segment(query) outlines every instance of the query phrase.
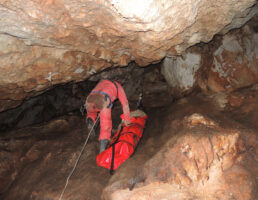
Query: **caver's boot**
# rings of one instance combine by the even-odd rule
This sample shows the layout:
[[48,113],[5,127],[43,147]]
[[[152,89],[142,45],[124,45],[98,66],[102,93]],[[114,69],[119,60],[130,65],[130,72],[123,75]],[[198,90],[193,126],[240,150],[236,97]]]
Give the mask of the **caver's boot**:
[[106,150],[107,145],[109,144],[109,140],[107,139],[103,139],[105,140],[100,140],[100,149],[99,153],[101,153]]
[[94,138],[95,136],[94,122],[93,121],[91,118],[88,118],[87,121],[88,132],[89,134],[91,130],[91,133],[90,138]]

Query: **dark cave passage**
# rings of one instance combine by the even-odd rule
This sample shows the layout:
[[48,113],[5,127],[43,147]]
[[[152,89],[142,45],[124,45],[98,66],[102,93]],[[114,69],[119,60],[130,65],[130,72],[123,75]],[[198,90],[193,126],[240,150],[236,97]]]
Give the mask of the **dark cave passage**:
[[[97,166],[96,159],[99,148],[99,144],[96,138],[89,141],[75,170],[66,189],[63,199],[102,199],[117,198],[123,196],[124,200],[139,195],[144,196],[140,189],[144,190],[149,188],[155,192],[151,198],[165,198],[168,194],[162,190],[167,187],[163,182],[172,184],[169,190],[174,192],[171,198],[190,198],[194,196],[199,199],[212,197],[224,199],[229,199],[229,190],[232,195],[245,199],[247,195],[257,195],[257,190],[248,190],[247,183],[253,183],[252,188],[256,188],[256,180],[251,177],[257,173],[256,162],[252,159],[257,141],[254,132],[257,128],[257,101],[258,95],[256,86],[227,95],[205,95],[200,93],[180,99],[172,104],[159,107],[145,107],[148,118],[146,128],[134,155],[120,166],[112,177],[108,170]],[[1,174],[1,199],[58,199],[64,186],[67,177],[73,167],[87,136],[87,130],[84,118],[77,112],[72,112],[68,115],[58,117],[47,122],[10,131],[1,136],[1,163],[2,169]],[[114,127],[120,122],[119,117],[122,111],[120,105],[115,105],[112,115]],[[209,191],[209,185],[217,184],[223,180],[227,180],[219,185],[220,193]],[[189,194],[189,190],[176,188],[173,184],[179,184],[184,188],[188,185],[194,194]],[[240,103],[236,103],[234,98],[237,94],[246,98]],[[214,172],[222,174],[217,177],[211,177],[208,181],[206,176],[211,176]],[[198,192],[206,186],[207,191],[205,195]],[[229,100],[225,107],[221,104],[225,99]],[[194,159],[199,169],[194,171]],[[241,186],[241,190],[245,190],[243,194],[235,184]],[[221,168],[214,169],[220,161]],[[204,182],[204,186],[199,185],[199,181]],[[235,172],[239,175],[231,177]],[[240,120],[248,117],[249,120]],[[217,155],[218,159],[212,156]],[[203,160],[205,157],[208,161]]]
[[[148,67],[142,68],[134,64],[132,64],[127,67],[121,68],[109,69],[93,76],[88,80],[77,83],[70,83],[56,86],[42,94],[26,100],[19,106],[15,108],[1,112],[0,113],[0,132],[2,133],[13,129],[22,128],[31,125],[43,123],[49,121],[54,118],[73,113],[80,114],[80,107],[85,103],[85,99],[98,82],[99,80],[107,78],[112,79],[116,78],[121,80],[132,108],[135,109],[140,93],[143,93],[143,103],[145,107],[161,107],[168,104],[174,100],[169,93],[168,86],[163,76],[160,72],[160,65],[153,65]],[[120,102],[115,102],[118,107]]]
[[[171,27],[166,23],[168,29],[156,31],[159,26],[142,21],[130,23],[131,18],[118,13],[122,19],[117,21],[112,18],[118,14],[100,4],[86,0],[73,2],[65,1],[54,1],[40,2],[44,12],[40,14],[45,20],[42,26],[49,21],[47,16],[54,12],[60,18],[62,26],[49,24],[46,28],[49,35],[44,37],[33,29],[34,39],[29,33],[30,28],[25,27],[18,33],[28,34],[30,39],[14,36],[1,31],[2,25],[0,21],[0,200],[170,200],[257,200],[258,191],[258,31],[257,1],[239,1],[236,6],[234,1],[216,2],[211,1],[207,8],[203,5],[204,1],[196,2],[196,7],[189,6],[190,19],[198,20],[190,22],[182,18],[183,8],[179,7],[181,17],[177,18],[172,6],[165,8],[166,3],[154,11],[164,10],[164,17],[157,18],[154,22],[177,20],[176,27]],[[96,125],[96,135],[90,137],[85,115],[81,109],[93,88],[103,79],[119,80],[126,94],[131,112],[141,108],[148,117],[139,145],[131,144],[135,150],[129,159],[125,160],[111,176],[109,170],[97,165],[96,158],[99,154],[100,144],[98,137],[100,133],[100,124]],[[100,6],[100,28],[91,22],[93,14],[88,22],[83,12],[78,11],[70,4],[79,4],[79,10],[85,8],[86,1],[95,13],[95,4]],[[123,111],[120,101],[116,99],[112,108],[112,137],[117,132]],[[27,12],[19,17],[28,16],[31,27],[35,25],[36,12]],[[0,13],[9,14],[8,6],[0,5]],[[220,13],[211,9],[218,6]],[[142,107],[137,108],[140,97]],[[84,15],[83,25],[78,25]],[[161,2],[154,0],[153,5]],[[229,10],[232,16],[227,18]],[[61,193],[66,188],[61,199]]]

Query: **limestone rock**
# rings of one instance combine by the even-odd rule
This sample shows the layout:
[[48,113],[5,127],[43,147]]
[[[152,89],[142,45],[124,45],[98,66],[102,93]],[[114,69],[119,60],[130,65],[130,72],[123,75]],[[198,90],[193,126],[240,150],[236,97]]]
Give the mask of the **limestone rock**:
[[[198,114],[194,114],[185,118],[183,123],[188,124],[191,122],[191,129],[185,129],[179,136],[171,138],[163,148],[152,158],[145,164],[143,172],[144,178],[139,181],[134,183],[133,189],[127,188],[123,182],[118,181],[109,186],[104,190],[103,199],[108,200],[117,200],[123,198],[124,200],[143,199],[153,200],[156,199],[182,200],[195,198],[200,200],[211,199],[209,200],[225,199],[254,200],[257,194],[256,187],[257,181],[255,177],[258,173],[257,168],[257,152],[254,150],[257,145],[257,137],[254,132],[245,131],[241,132],[236,129],[226,129],[213,125],[218,123]],[[201,119],[200,123],[194,123]]]
[[218,32],[226,33],[229,29],[240,26],[252,17],[257,11],[256,0],[229,0],[223,1],[209,0],[186,0],[162,1],[158,0],[144,1],[118,1],[112,0],[104,1],[100,0],[66,1],[48,0],[50,1],[20,0],[2,1],[0,3],[0,99],[1,103],[0,111],[16,106],[24,99],[38,94],[57,84],[84,80],[93,74],[111,66],[126,66],[130,61],[135,61],[142,66],[158,62],[163,58],[181,54],[187,48],[201,41],[208,42]]
[[[142,138],[133,156],[121,165],[116,171],[114,175],[110,177],[108,169],[96,166],[96,158],[99,148],[97,141],[89,141],[71,178],[62,200],[75,199],[101,199],[101,194],[104,200],[125,199],[158,199],[181,200],[186,199],[211,200],[223,199],[256,200],[257,195],[258,153],[257,134],[258,86],[231,93],[225,96],[229,102],[218,110],[215,102],[206,95],[202,94],[186,97],[165,107],[148,109],[148,121]],[[25,200],[46,199],[53,200],[59,198],[68,176],[76,162],[87,136],[87,130],[84,119],[80,116],[71,115],[55,119],[50,122],[32,126],[12,131],[5,134],[0,134],[0,199],[6,200],[13,199]],[[239,104],[233,100],[235,96],[245,96]],[[114,116],[119,116],[120,111],[114,109]],[[146,77],[151,78],[150,74]]]
[[185,58],[177,57],[173,59],[174,58],[165,58],[163,62],[162,68],[162,72],[168,83],[171,89],[171,93],[175,96],[179,97],[192,91],[196,85],[197,81],[197,77],[196,74],[198,70],[201,66],[201,56],[202,55],[188,52],[185,54]]
[[257,17],[255,17],[240,29],[231,31],[224,36],[218,35],[215,36],[214,40],[206,44],[203,43],[187,49],[181,56],[175,56],[171,58],[166,57],[162,63],[162,72],[170,87],[170,92],[173,96],[180,97],[193,91],[197,85],[205,92],[224,92],[237,90],[237,89],[250,86],[258,82],[258,50]]
[[[243,27],[242,29],[233,31],[226,35],[221,38],[221,42],[219,46],[215,50],[213,53],[213,61],[211,69],[208,74],[207,83],[208,88],[213,91],[217,92],[228,91],[232,91],[241,88],[249,86],[258,82],[258,41],[257,24],[250,24]],[[257,20],[252,23],[257,23]]]
[[0,159],[1,157],[0,164],[0,183],[1,181],[0,188],[0,194],[6,191],[9,187],[16,177],[17,173],[18,175],[18,170],[17,166],[18,158],[13,155],[10,152],[2,151],[0,153]]

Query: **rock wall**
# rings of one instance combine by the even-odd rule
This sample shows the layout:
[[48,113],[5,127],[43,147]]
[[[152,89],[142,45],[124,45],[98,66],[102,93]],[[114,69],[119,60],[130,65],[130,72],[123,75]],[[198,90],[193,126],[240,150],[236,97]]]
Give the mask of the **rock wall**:
[[196,75],[197,71],[200,69],[201,65],[201,55],[199,54],[190,53],[188,52],[185,56],[185,58],[181,57],[174,58],[165,58],[162,64],[162,73],[167,81],[171,89],[170,94],[171,92],[173,96],[179,97],[184,95],[190,92],[195,88],[197,76]]
[[[140,94],[142,99],[142,104],[145,108],[166,106],[173,101],[173,97],[169,95],[169,88],[164,78],[161,74],[159,65],[154,65],[147,67],[141,68],[133,62],[127,67],[123,68],[119,67],[103,71],[90,77],[88,81],[84,81],[77,83],[70,83],[56,86],[41,94],[22,102],[22,104],[12,109],[0,112],[0,135],[4,132],[11,130],[41,123],[49,121],[54,118],[73,113],[79,113],[81,107],[85,102],[86,97],[88,96],[90,92],[96,85],[99,80],[104,79],[117,79],[122,84],[128,98],[131,110],[136,109]],[[118,109],[121,105],[119,101],[115,101],[114,107]]]
[[215,50],[212,55],[213,61],[211,68],[207,76],[207,87],[214,92],[231,91],[241,88],[246,87],[258,82],[258,34],[257,25],[258,19],[240,30],[236,30],[222,37],[220,44]]
[[182,122],[177,121],[171,122],[171,127],[180,126],[179,132],[173,137],[144,165],[144,169],[138,169],[134,177],[130,179],[116,177],[104,191],[102,198],[106,200],[117,200],[121,198],[125,200],[144,199],[153,200],[157,199],[180,200],[188,199],[211,200],[223,199],[254,200],[257,196],[257,182],[256,175],[258,174],[257,167],[257,138],[255,132],[247,130],[223,128],[216,122],[200,114],[196,113],[185,117]]
[[93,74],[111,66],[126,66],[129,62],[134,61],[142,66],[158,62],[163,58],[182,54],[188,47],[203,41],[208,43],[217,32],[225,33],[230,29],[240,26],[257,13],[257,0],[228,0],[224,1],[208,0],[187,0],[163,1],[157,0],[137,2],[133,1],[116,1],[112,0],[106,1],[99,0],[93,1],[86,0],[80,1],[52,0],[46,1],[36,1],[32,0],[26,1],[18,0],[5,1],[1,0],[0,5],[0,95],[0,111],[17,106],[25,99],[39,94],[56,84],[84,80]]
[[[77,199],[86,200],[92,199],[125,200],[145,199],[152,200],[160,199],[177,200],[193,199],[204,200],[230,200],[234,199],[241,200],[256,200],[258,182],[257,178],[258,170],[257,132],[258,128],[257,120],[258,116],[258,86],[222,95],[218,94],[208,95],[201,94],[188,96],[164,107],[147,109],[148,119],[143,136],[132,157],[124,162],[111,177],[107,169],[97,166],[96,159],[99,149],[97,138],[89,140],[83,153],[64,193],[63,200]],[[0,200],[39,200],[43,199],[54,200],[59,198],[68,176],[76,162],[88,133],[84,118],[76,115],[68,115],[51,120],[50,122],[10,131],[0,135]],[[117,125],[121,109],[114,108],[112,117],[117,116]]]
[[[202,200],[207,199],[213,200],[220,199],[237,199],[242,200],[255,199],[255,194],[256,181],[253,176],[258,173],[254,169],[256,165],[252,160],[252,155],[243,152],[247,148],[255,148],[253,147],[241,146],[243,141],[239,139],[238,133],[225,136],[216,136],[209,138],[205,137],[187,136],[176,141],[170,141],[167,148],[163,149],[162,153],[157,154],[146,166],[146,179],[141,183],[136,183],[133,190],[125,189],[118,189],[109,195],[103,195],[104,199],[115,200],[122,196],[124,200],[139,199],[147,199],[151,200],[158,199],[181,200],[194,198]],[[253,171],[249,171],[249,166],[243,166],[244,162],[252,163]]]
[[212,41],[206,44],[204,43],[199,44],[188,49],[182,56],[178,56],[171,58],[165,58],[162,64],[162,72],[169,85],[172,96],[180,97],[191,92],[198,86],[205,92],[220,92],[233,91],[241,88],[250,86],[258,82],[258,25],[257,27],[258,19],[257,15],[245,25],[239,29],[233,30],[225,35],[216,35]]

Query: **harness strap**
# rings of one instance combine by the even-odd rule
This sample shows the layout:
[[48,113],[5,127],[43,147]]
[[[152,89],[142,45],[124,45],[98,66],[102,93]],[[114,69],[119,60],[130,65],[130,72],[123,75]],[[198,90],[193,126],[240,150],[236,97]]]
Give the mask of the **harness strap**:
[[113,169],[114,165],[115,153],[115,144],[116,144],[123,129],[123,126],[120,130],[120,131],[115,141],[112,145],[112,157],[110,170],[110,174],[113,175],[114,173],[114,167]]
[[[117,142],[117,141],[121,135],[123,135],[124,135],[128,133],[134,134],[135,136],[139,137],[137,134],[131,131],[126,131],[128,132],[123,132],[125,133],[121,134],[121,132],[120,131],[118,135],[113,137],[113,141],[115,141],[110,144],[111,145]],[[130,127],[131,125],[131,127],[134,126],[138,126],[138,128],[144,129],[144,126],[143,126],[138,123],[131,123]]]
[[134,148],[135,150],[136,142],[134,140],[134,144],[131,143],[125,140],[121,140],[116,143],[117,144],[121,142],[123,142],[128,144]]
[[[136,147],[136,146],[140,140],[140,138],[135,132],[129,131],[122,133],[124,127],[122,125],[122,127],[119,132],[117,136],[113,138],[113,142],[109,145],[109,147],[112,146],[112,156],[111,161],[110,174],[113,175],[114,173],[114,168],[115,152],[115,145],[120,142],[124,142],[130,145],[134,148],[135,151]],[[119,140],[119,139],[122,135],[126,135],[124,134],[133,134],[133,142],[134,144],[131,143],[125,140]],[[138,128],[144,129],[144,126],[143,126],[138,123],[132,123],[131,126],[135,126],[133,125],[140,127]]]
[[[140,128],[144,129],[144,126],[138,123],[132,123],[130,124],[131,128],[133,126],[138,126]],[[136,116],[135,118],[137,118]]]
[[[90,93],[96,93],[103,94],[105,97],[105,99],[109,99],[109,103],[110,102],[108,106],[106,107],[108,108],[112,108],[113,107],[113,103],[109,94],[105,92],[101,91],[93,91]],[[108,80],[114,84],[117,90],[117,94],[116,95],[118,99],[118,87],[115,81],[113,81],[109,79]]]
[[118,87],[115,81],[108,79],[108,80],[114,84],[117,90],[117,95],[116,95],[118,99]]
[[105,92],[101,91],[93,91],[90,93],[96,93],[103,94],[105,97],[106,100],[108,98],[110,103],[109,104],[107,107],[108,108],[112,108],[113,104],[111,100],[111,97],[109,96],[110,95]]
[[115,155],[115,142],[112,146],[112,157],[110,171],[110,175],[113,175],[114,173],[114,161],[115,157],[114,159]]
[[[120,134],[116,137],[114,137],[116,140],[121,136],[128,134],[132,134],[139,139],[141,138],[135,133],[133,132],[125,132],[122,134]],[[113,143],[111,144],[117,143],[117,141],[116,141]],[[122,141],[121,139],[120,141]]]

